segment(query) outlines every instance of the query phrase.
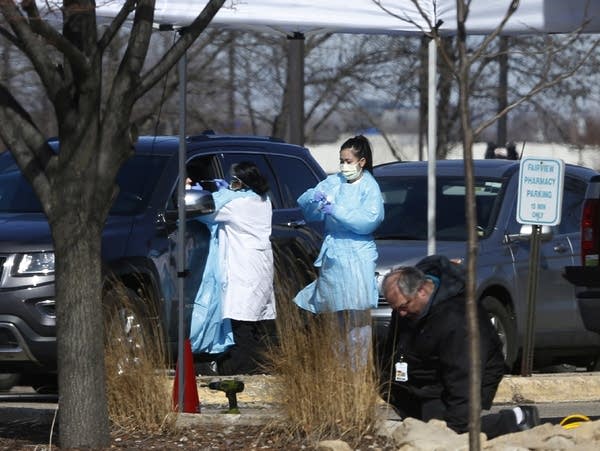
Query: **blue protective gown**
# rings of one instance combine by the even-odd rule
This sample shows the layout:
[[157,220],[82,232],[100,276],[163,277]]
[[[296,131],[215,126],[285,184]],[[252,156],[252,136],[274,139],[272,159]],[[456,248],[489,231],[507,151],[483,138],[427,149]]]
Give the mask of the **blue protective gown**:
[[233,191],[225,188],[212,193],[215,204],[215,213],[194,218],[204,223],[209,227],[211,234],[209,249],[201,284],[198,290],[194,303],[192,314],[190,332],[190,339],[192,351],[196,353],[221,353],[234,344],[230,319],[222,317],[222,303],[227,281],[224,276],[225,272],[219,255],[219,224],[216,220],[216,214],[225,204],[242,197],[257,196],[253,191]]
[[[317,185],[304,193],[297,199],[307,221],[325,221],[325,239],[314,265],[321,268],[319,277],[296,295],[294,302],[300,307],[313,313],[334,312],[345,310],[366,310],[377,306],[378,298],[378,290],[375,275],[375,267],[378,254],[372,234],[382,221],[384,217],[383,199],[378,184],[370,172],[364,171],[360,179],[353,183],[348,183],[341,173],[331,175]],[[329,202],[333,204],[332,214],[324,214],[319,208],[319,203],[314,201],[314,194],[316,190],[325,193]]]

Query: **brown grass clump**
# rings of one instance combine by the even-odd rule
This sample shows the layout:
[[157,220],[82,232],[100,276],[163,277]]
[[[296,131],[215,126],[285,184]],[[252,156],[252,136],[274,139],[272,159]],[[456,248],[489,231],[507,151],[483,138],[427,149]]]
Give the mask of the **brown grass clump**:
[[152,320],[157,318],[156,314],[151,314],[147,304],[134,292],[121,285],[116,284],[107,296],[105,306],[105,357],[109,418],[114,425],[123,430],[130,431],[144,431],[151,432],[172,430],[176,418],[172,414],[172,402],[167,373],[164,342],[159,322]]
[[[349,345],[349,332],[340,321],[336,314],[310,315],[300,311],[291,300],[295,293],[288,293],[283,283],[276,283],[278,302],[277,324],[279,343],[270,350],[269,357],[272,366],[271,370],[277,377],[275,397],[280,401],[288,423],[287,427],[295,435],[303,435],[310,440],[341,439],[352,442],[373,431],[377,415],[376,407],[379,399],[376,374],[371,344],[359,348]],[[366,311],[367,323],[371,318]]]

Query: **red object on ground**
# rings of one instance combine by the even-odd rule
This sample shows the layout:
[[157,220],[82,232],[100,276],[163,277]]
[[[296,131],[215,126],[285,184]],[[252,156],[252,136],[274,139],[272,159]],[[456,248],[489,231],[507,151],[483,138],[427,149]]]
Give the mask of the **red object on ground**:
[[[200,413],[200,404],[195,374],[193,358],[190,340],[186,339],[184,342],[184,354],[183,358],[184,378],[184,383],[183,406],[182,412],[189,413]],[[179,382],[181,358],[178,358],[173,389],[173,406],[175,411],[179,411]]]

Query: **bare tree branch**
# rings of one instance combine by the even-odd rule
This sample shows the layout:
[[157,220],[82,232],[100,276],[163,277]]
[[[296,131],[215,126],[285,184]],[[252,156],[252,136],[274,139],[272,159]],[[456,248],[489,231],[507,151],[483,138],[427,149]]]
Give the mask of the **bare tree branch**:
[[[32,31],[45,39],[46,42],[53,46],[65,56],[71,65],[75,72],[81,74],[89,71],[89,65],[85,56],[78,49],[53,27],[40,17],[38,8],[34,0],[22,1],[22,6],[28,17],[30,26]],[[77,13],[81,14],[82,10],[81,6],[77,6]],[[93,4],[88,6],[93,12]]]
[[4,27],[0,26],[0,35],[2,36],[18,48],[22,50],[23,50],[22,44],[20,40],[12,33],[7,29]]
[[19,48],[24,51],[31,61],[34,67],[38,73],[47,91],[51,97],[55,97],[59,90],[62,82],[55,69],[53,64],[43,46],[39,46],[37,40],[36,36],[32,31],[28,22],[17,7],[13,0],[4,0],[0,2],[0,10],[14,32],[21,44]]
[[[388,8],[384,6],[380,0],[373,0],[373,3],[383,10],[385,12],[391,16],[396,18],[403,22],[413,25],[427,35],[430,35],[430,30],[434,30],[435,25],[431,17],[422,8],[420,3],[416,0],[411,0],[414,5],[421,16],[426,22],[428,25],[429,30],[425,30],[422,26],[413,20],[407,15],[400,15],[394,12]],[[434,20],[435,18],[436,2],[432,1],[434,8]]]
[[[600,44],[600,40],[597,40],[588,50],[583,57],[578,60],[576,65],[570,70],[560,74],[550,80],[541,82],[537,84],[528,92],[524,94],[521,94],[521,97],[482,123],[473,130],[474,136],[478,136],[482,131],[494,123],[500,118],[523,103],[530,100],[534,96],[547,89],[558,84],[568,78],[572,76],[581,68],[588,58]],[[547,74],[549,71],[549,67],[547,66],[544,73]]]
[[[12,151],[16,158],[27,170],[24,174],[32,175],[30,181],[40,187],[40,193],[48,194],[50,190],[50,184],[45,172],[48,168],[48,164],[53,154],[51,149],[47,146],[45,136],[37,127],[28,113],[19,103],[4,85],[0,83],[0,121],[9,127],[0,127],[0,135],[5,143]],[[49,208],[48,197],[42,197],[41,200],[45,207]]]
[[210,0],[200,14],[185,31],[181,37],[154,67],[147,73],[142,78],[141,82],[135,91],[135,97],[138,98],[146,92],[178,61],[193,42],[207,26],[224,3],[225,0]]
[[99,49],[101,53],[112,41],[130,14],[135,8],[138,0],[127,0],[123,5],[121,9],[104,32],[98,43]]

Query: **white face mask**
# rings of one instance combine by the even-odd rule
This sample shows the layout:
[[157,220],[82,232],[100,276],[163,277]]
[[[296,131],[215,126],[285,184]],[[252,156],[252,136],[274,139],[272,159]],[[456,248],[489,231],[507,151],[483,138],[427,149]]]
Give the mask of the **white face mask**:
[[358,162],[356,164],[346,163],[340,163],[340,170],[344,176],[348,181],[352,181],[358,179],[362,172],[362,168]]

